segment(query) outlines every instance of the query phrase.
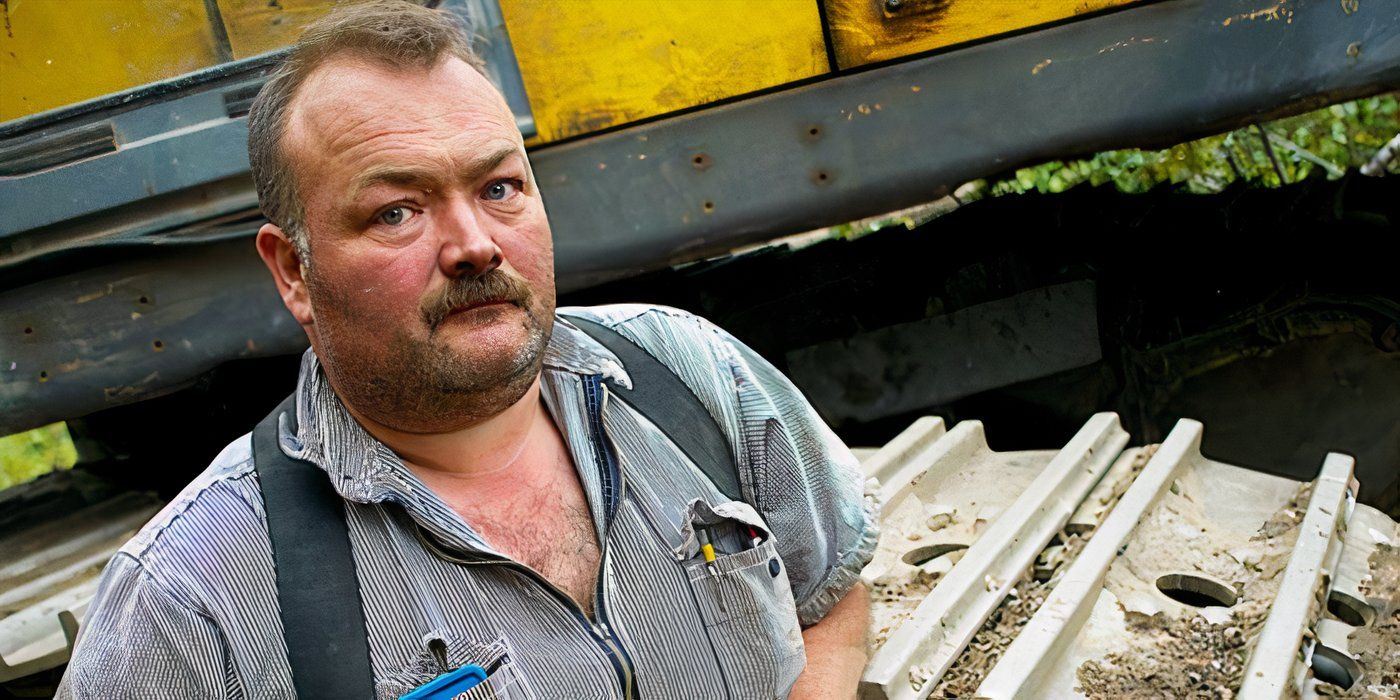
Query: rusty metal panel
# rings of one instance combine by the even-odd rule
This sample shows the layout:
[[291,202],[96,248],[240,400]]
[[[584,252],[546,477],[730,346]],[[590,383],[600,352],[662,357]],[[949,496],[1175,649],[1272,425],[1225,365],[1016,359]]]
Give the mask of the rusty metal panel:
[[553,141],[819,75],[829,70],[818,8],[813,0],[775,0],[759,3],[742,0],[718,0],[707,2],[616,2],[612,0],[502,0],[501,7],[530,100],[541,142]]
[[5,364],[0,389],[0,434],[20,429],[18,421],[34,415],[73,416],[162,395],[187,384],[218,365],[231,359],[283,355],[305,348],[305,334],[284,308],[249,240],[241,235],[202,245],[171,245],[122,264],[130,249],[110,248],[105,255],[111,265],[51,278],[7,291],[0,309],[4,330],[0,337],[0,354]]
[[4,30],[0,31],[0,121],[10,120],[204,68],[221,61],[221,50],[202,0],[85,0],[76,3],[57,0],[11,0],[0,4]]
[[824,3],[837,64],[842,69],[855,67],[985,38],[1139,2],[1144,0],[820,0]]
[[246,58],[290,45],[297,39],[305,25],[327,13],[336,4],[328,0],[278,0],[271,2],[264,0],[217,0],[217,6],[226,31],[233,57],[237,59]]

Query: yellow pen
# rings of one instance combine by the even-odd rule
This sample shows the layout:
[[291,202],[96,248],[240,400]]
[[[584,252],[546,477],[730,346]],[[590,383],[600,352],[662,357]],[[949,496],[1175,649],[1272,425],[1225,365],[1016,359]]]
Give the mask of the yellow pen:
[[696,531],[697,537],[701,545],[701,551],[705,560],[707,565],[707,569],[712,576],[717,576],[717,569],[715,564],[716,558],[715,552],[707,529],[702,527],[697,527]]

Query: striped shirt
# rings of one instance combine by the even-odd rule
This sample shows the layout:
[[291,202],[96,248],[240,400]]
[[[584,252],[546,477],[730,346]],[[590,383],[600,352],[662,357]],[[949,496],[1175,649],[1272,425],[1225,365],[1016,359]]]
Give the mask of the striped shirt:
[[[395,698],[438,674],[443,647],[451,668],[473,662],[496,670],[471,698],[783,698],[806,663],[800,629],[817,622],[855,584],[877,541],[876,505],[863,491],[858,464],[790,382],[758,355],[718,327],[685,312],[655,306],[621,305],[564,310],[604,324],[642,346],[679,375],[717,420],[736,457],[745,502],[727,500],[663,433],[622,401],[611,400],[604,379],[631,386],[617,357],[563,318],[557,318],[542,370],[542,397],[571,452],[602,550],[592,618],[531,569],[502,557],[384,446],[352,419],[332,391],[311,350],[304,357],[298,385],[296,434],[279,435],[284,452],[322,467],[344,500],[378,697]],[[279,698],[293,696],[264,512],[248,434],[231,443],[201,475],[121,549],[107,566],[57,697],[64,698]],[[693,531],[708,525],[720,553],[714,573],[707,571]],[[753,547],[746,531],[751,525],[767,539]]]

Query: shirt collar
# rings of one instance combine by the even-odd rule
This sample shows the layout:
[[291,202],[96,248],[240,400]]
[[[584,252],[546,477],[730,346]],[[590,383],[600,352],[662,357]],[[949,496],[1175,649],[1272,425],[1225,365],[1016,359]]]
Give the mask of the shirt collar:
[[610,350],[569,321],[567,317],[557,315],[551,338],[545,352],[544,363],[547,368],[562,370],[582,375],[601,375],[603,379],[612,381],[627,389],[631,389],[631,381],[620,361]]

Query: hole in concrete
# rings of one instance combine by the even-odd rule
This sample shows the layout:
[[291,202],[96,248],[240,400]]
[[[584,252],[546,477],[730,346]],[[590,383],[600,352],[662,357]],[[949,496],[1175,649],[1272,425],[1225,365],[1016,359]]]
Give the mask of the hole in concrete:
[[953,552],[967,549],[968,545],[949,543],[919,547],[906,553],[903,557],[903,561],[914,566],[920,566],[937,558]]
[[702,206],[704,211],[708,213],[713,211],[715,207],[714,203],[710,201],[705,201]]
[[1311,667],[1314,677],[1319,681],[1347,689],[1351,688],[1362,676],[1362,668],[1358,662],[1343,652],[1321,644],[1316,644],[1313,649]]
[[1366,602],[1346,593],[1338,591],[1330,591],[1327,603],[1327,611],[1346,624],[1359,627],[1369,625],[1375,617],[1375,609]]
[[27,326],[23,329],[23,334],[32,334],[34,331],[33,327]]
[[1224,584],[1194,574],[1168,574],[1157,578],[1156,586],[1163,594],[1181,603],[1196,607],[1219,606],[1231,607],[1238,601],[1238,594],[1234,589]]

